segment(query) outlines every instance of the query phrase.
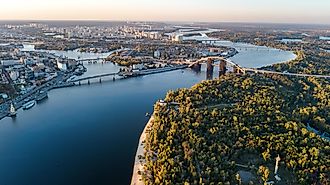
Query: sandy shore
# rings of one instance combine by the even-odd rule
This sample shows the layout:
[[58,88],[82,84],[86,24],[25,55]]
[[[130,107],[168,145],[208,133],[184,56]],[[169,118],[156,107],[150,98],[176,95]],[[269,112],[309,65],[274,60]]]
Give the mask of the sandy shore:
[[140,137],[139,142],[137,149],[136,156],[135,154],[135,159],[133,173],[131,181],[131,185],[144,185],[143,181],[142,180],[142,176],[138,174],[138,170],[139,171],[143,172],[143,167],[145,163],[145,161],[143,160],[139,160],[138,155],[144,156],[145,151],[143,142],[145,139],[147,134],[146,131],[152,126],[153,122],[153,116],[151,116],[142,133]]

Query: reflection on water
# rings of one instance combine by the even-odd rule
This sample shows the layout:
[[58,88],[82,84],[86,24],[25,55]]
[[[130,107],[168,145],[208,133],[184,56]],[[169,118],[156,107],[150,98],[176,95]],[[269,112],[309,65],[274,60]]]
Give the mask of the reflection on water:
[[[152,106],[157,99],[162,99],[168,90],[191,86],[205,79],[206,74],[204,65],[200,72],[196,73],[188,69],[183,72],[181,70],[141,77],[114,81],[105,81],[101,84],[98,83],[50,91],[48,101],[38,104],[31,109],[24,111],[19,109],[15,122],[10,118],[6,118],[0,121],[0,184],[20,185],[29,184],[68,184],[72,185],[97,184],[129,184],[135,151],[139,136],[147,120],[144,113],[152,111]],[[97,71],[101,64],[87,65],[88,69]]]
[[276,49],[263,46],[256,46],[251,44],[241,43],[235,43],[228,41],[216,41],[215,45],[232,47],[236,49],[239,53],[230,59],[243,67],[256,68],[281,62],[285,62],[294,59],[296,56],[293,52]]
[[[264,46],[257,46],[252,44],[244,43],[236,43],[229,41],[227,41],[219,40],[212,44],[215,46],[225,46],[235,48],[239,53],[230,59],[243,67],[256,68],[277,63],[284,62],[295,59],[297,57],[296,56],[293,52],[280,50],[278,49],[271,48]],[[218,39],[211,38],[204,34],[203,36],[189,37],[185,37],[182,39],[187,40],[197,40],[201,41],[208,40],[216,40]],[[193,33],[199,33],[197,32],[190,32]]]

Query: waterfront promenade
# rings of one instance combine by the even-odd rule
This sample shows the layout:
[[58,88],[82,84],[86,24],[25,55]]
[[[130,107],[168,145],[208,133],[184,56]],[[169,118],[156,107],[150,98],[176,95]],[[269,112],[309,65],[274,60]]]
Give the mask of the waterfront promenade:
[[137,151],[135,157],[133,173],[131,183],[131,185],[144,185],[143,181],[142,180],[142,176],[144,169],[145,159],[141,156],[144,156],[145,152],[145,140],[147,136],[148,132],[148,130],[150,130],[152,126],[154,118],[153,115],[152,115],[149,120],[144,129],[140,137],[139,142],[137,149]]
[[62,84],[62,85],[59,83],[65,81],[70,78],[73,74],[68,74],[66,75],[60,75],[57,77],[52,79],[46,83],[33,89],[27,93],[17,97],[11,101],[8,101],[2,104],[1,103],[0,116],[0,120],[8,116],[9,112],[9,108],[11,103],[13,103],[16,109],[17,110],[21,108],[25,102],[26,99],[28,101],[35,100],[37,93],[42,90],[43,91],[47,92],[53,89],[62,87],[63,85],[68,86],[68,84]]

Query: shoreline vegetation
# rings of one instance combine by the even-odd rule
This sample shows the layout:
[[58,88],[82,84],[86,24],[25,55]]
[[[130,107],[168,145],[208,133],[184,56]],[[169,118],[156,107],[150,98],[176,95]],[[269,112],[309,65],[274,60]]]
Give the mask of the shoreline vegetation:
[[133,173],[131,181],[131,185],[144,185],[142,177],[142,175],[144,171],[145,159],[144,161],[143,157],[145,154],[145,140],[148,134],[148,129],[149,131],[152,127],[154,119],[154,116],[152,115],[144,128],[143,132],[141,134],[138,145],[135,157]]
[[[243,184],[260,184],[275,180],[273,170],[276,156],[280,155],[281,161],[279,171],[279,175],[283,180],[277,184],[311,184],[316,183],[325,184],[329,182],[329,157],[330,147],[329,142],[312,132],[307,130],[305,124],[326,122],[328,107],[320,105],[321,102],[327,104],[329,100],[320,97],[310,109],[308,105],[311,98],[309,91],[300,86],[306,82],[299,82],[298,77],[293,84],[286,78],[282,78],[276,75],[263,76],[255,75],[246,75],[240,76],[228,75],[216,80],[205,81],[188,89],[181,89],[177,91],[170,91],[165,98],[165,102],[177,102],[181,104],[178,109],[156,104],[154,112],[154,121],[153,128],[146,139],[145,166],[143,178],[145,184],[173,184],[177,183],[194,184],[209,184],[221,182],[225,184],[235,184],[246,178],[243,174],[250,174]],[[237,175],[241,180],[236,180]]]
[[[176,102],[181,105],[175,108],[167,106],[155,105],[153,117],[153,127],[145,138],[143,158],[136,156],[140,164],[139,168],[144,167],[139,173],[139,184],[209,184],[221,182],[225,184],[262,184],[273,181],[277,184],[329,184],[330,170],[330,141],[318,135],[311,128],[315,128],[325,135],[330,133],[329,119],[330,102],[330,84],[326,79],[291,77],[272,74],[248,74],[240,76],[229,74],[216,79],[203,81],[188,89],[180,89],[176,91],[168,91],[165,102]],[[263,69],[278,71],[284,71],[312,74],[329,74],[329,59],[315,55],[311,51],[304,52],[296,52],[298,58],[286,62],[263,67]],[[278,174],[283,180],[277,181],[273,172],[275,159],[278,155],[281,159]],[[150,128],[149,121],[146,127]],[[138,171],[134,170],[133,176]]]

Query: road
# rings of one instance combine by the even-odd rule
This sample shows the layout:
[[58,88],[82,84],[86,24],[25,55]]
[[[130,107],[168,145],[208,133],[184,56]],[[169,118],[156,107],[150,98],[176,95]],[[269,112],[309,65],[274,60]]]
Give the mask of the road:
[[28,101],[34,100],[38,92],[42,90],[46,92],[60,84],[62,83],[60,82],[64,82],[74,74],[72,73],[68,73],[70,74],[60,74],[55,78],[42,85],[35,88],[27,93],[24,94],[17,97],[11,101],[8,101],[0,105],[0,120],[8,115],[9,108],[11,103],[13,103],[16,110],[20,108]]
[[308,74],[295,73],[281,72],[271,71],[265,70],[261,70],[249,68],[242,68],[246,71],[248,71],[258,73],[276,74],[282,75],[293,76],[308,77],[323,78],[330,79],[330,75],[324,75]]

